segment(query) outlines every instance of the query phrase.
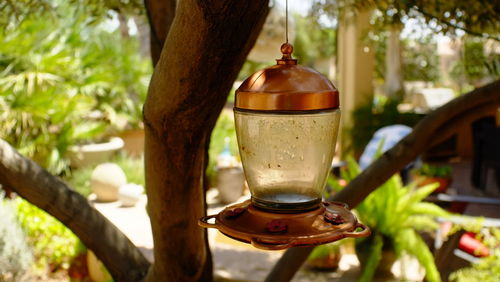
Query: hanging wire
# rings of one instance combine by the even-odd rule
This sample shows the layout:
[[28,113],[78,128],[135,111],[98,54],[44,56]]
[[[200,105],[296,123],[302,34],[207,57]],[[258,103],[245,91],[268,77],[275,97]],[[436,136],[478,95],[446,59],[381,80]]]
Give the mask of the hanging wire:
[[288,43],[288,0],[285,0],[286,6],[286,20],[285,24],[286,32],[286,43]]

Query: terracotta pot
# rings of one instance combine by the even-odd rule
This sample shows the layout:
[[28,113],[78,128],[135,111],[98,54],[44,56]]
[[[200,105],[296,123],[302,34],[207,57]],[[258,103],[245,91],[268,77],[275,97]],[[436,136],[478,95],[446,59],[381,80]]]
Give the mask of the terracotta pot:
[[445,193],[451,182],[451,178],[439,177],[431,177],[419,175],[414,179],[417,181],[417,187],[423,187],[423,186],[435,183],[439,183],[439,184],[438,188],[432,193]]
[[221,202],[226,204],[234,202],[238,200],[242,196],[244,189],[245,176],[241,167],[228,167],[226,168],[217,168],[217,188],[219,192],[219,198]]
[[137,129],[132,129],[124,131],[119,135],[123,140],[124,141],[124,145],[123,149],[131,156],[137,157],[141,156],[144,152],[144,129],[142,128],[135,128]]

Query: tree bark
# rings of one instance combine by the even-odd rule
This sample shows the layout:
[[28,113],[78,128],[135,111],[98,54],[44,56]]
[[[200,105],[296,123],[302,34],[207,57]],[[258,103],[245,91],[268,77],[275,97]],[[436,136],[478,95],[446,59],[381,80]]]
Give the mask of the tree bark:
[[[351,207],[355,207],[377,188],[427,149],[452,136],[458,127],[468,124],[476,118],[481,113],[500,107],[500,79],[490,84],[472,91],[451,101],[433,112],[420,121],[414,128],[412,132],[374,162],[342,190],[334,196],[332,200],[346,203]],[[267,277],[266,281],[289,281],[307,258],[313,248],[293,248],[286,251]]]
[[144,2],[150,26],[150,50],[153,66],[157,66],[156,65],[159,59],[163,47],[175,15],[177,0],[144,0]]
[[100,213],[92,207],[84,197],[69,188],[65,183],[42,168],[34,162],[25,158],[18,153],[7,143],[0,139],[0,185],[9,187],[26,200],[49,213],[71,229],[84,244],[95,253],[98,258],[103,262],[116,281],[141,281],[146,275],[150,264],[136,247],[110,222]]
[[148,209],[153,230],[155,263],[148,275],[148,281],[208,281],[212,279],[209,250],[206,240],[206,231],[197,225],[197,220],[205,214],[205,203],[203,185],[205,146],[233,83],[262,26],[269,8],[267,0],[247,1],[217,1],[187,0],[179,2],[173,22],[152,78],[147,99],[144,107],[146,184],[148,193]]

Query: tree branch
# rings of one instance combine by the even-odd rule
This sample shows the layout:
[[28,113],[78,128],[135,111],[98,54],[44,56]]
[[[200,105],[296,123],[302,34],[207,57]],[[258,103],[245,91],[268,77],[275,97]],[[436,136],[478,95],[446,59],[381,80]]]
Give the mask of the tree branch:
[[144,4],[146,9],[146,12],[150,27],[150,50],[153,66],[155,66],[158,61],[160,57],[161,52],[169,31],[175,15],[177,0],[144,0]]
[[0,183],[12,189],[23,198],[52,215],[72,230],[83,243],[96,254],[108,269],[116,281],[139,281],[145,277],[150,264],[136,246],[120,231],[100,213],[90,205],[88,201],[78,193],[70,189],[63,181],[52,175],[34,162],[22,156],[17,152],[6,142],[0,139]]
[[[472,120],[479,112],[500,107],[500,79],[490,84],[472,91],[451,101],[428,115],[415,126],[412,132],[374,162],[342,190],[334,196],[332,200],[343,202],[354,208],[378,187],[431,146],[435,144],[435,140],[444,140],[455,132],[449,128],[462,126],[465,121]],[[265,281],[289,281],[307,258],[313,248],[308,247],[304,248],[293,248],[286,251],[267,277]]]
[[425,11],[421,8],[417,6],[414,6],[413,9],[418,12],[425,16],[425,17],[432,18],[444,24],[454,28],[454,29],[458,29],[463,31],[466,33],[471,35],[480,37],[494,40],[500,42],[500,37],[494,36],[487,33],[483,33],[472,30],[465,27],[462,27],[456,24],[454,24],[442,18]]

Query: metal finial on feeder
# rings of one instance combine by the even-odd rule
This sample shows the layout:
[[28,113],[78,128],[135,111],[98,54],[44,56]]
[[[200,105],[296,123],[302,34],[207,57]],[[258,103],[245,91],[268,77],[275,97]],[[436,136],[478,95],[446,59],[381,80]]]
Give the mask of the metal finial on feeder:
[[291,64],[295,65],[297,64],[297,60],[292,58],[291,54],[293,53],[293,45],[289,43],[285,43],[283,44],[282,44],[280,49],[282,54],[282,58],[281,59],[277,59],[277,64],[280,65],[287,64]]

